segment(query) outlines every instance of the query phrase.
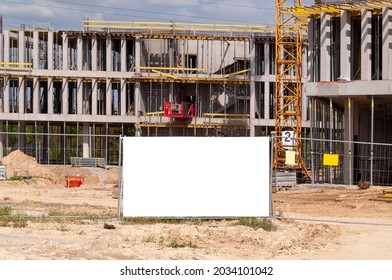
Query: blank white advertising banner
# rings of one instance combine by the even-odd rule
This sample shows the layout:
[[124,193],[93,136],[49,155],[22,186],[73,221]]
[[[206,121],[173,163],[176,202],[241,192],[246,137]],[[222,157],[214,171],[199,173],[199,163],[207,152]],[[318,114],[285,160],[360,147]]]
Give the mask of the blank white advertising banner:
[[267,217],[270,213],[270,198],[269,175],[270,168],[269,137],[125,137],[123,141],[123,211],[124,217]]

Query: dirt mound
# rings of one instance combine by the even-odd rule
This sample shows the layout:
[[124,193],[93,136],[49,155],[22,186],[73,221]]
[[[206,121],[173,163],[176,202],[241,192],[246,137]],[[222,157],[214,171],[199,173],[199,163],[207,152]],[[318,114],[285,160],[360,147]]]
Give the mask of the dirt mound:
[[12,152],[2,159],[2,165],[6,166],[7,178],[15,176],[34,176],[39,166],[35,158],[28,155],[19,150],[12,151]]
[[112,168],[108,169],[83,167],[75,167],[68,165],[40,165],[35,158],[28,155],[19,150],[15,150],[2,159],[2,163],[6,168],[6,178],[8,179],[14,176],[18,176],[29,179],[26,182],[33,186],[46,187],[65,187],[66,185],[65,176],[82,176],[84,180],[83,186],[103,186],[116,184],[118,180],[118,168]]
[[28,155],[19,150],[15,150],[8,155],[2,159],[2,163],[6,168],[6,175],[7,179],[8,179],[14,176],[29,177],[36,177],[46,179],[56,184],[61,184],[60,178],[55,174],[53,174],[51,170],[39,164],[35,158]]

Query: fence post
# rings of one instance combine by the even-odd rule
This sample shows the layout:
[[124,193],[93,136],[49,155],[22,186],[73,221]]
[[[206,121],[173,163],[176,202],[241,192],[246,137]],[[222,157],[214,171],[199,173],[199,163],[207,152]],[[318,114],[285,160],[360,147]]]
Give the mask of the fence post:
[[370,183],[372,187],[373,185],[373,155],[374,157],[373,150],[374,132],[374,96],[372,96],[371,101],[371,141],[370,158]]
[[[330,109],[329,116],[330,135],[330,139],[329,152],[331,155],[333,152],[333,115],[334,117],[333,110],[333,105],[331,97],[329,100]],[[330,175],[330,183],[332,186],[333,182],[333,167],[331,166],[329,167]]]
[[[270,198],[270,218],[272,215],[272,217],[274,216],[273,209],[272,189],[272,177],[274,172],[273,169],[273,156],[274,140],[274,136],[271,136],[269,137],[270,141],[270,173],[269,180]],[[275,177],[275,181],[276,183],[276,179]]]
[[122,182],[122,170],[121,166],[122,156],[122,148],[123,138],[120,134],[119,139],[119,149],[118,168],[118,202],[117,217],[119,221],[121,218],[121,214],[122,196],[123,191]]
[[351,117],[351,98],[348,98],[348,120],[349,140],[349,178],[349,184],[351,187],[352,183],[352,133],[351,128],[352,130]]
[[311,183],[313,186],[315,182],[314,177],[314,146],[313,133],[314,121],[313,108],[312,103],[314,103],[313,99],[311,99],[309,104],[310,110],[310,126],[311,150],[310,154],[311,164]]

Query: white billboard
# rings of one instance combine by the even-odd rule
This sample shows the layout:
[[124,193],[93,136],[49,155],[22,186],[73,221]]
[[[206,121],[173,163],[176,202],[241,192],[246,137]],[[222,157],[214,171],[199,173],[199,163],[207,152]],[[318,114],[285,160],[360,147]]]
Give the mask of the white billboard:
[[267,217],[270,213],[270,185],[269,176],[270,168],[269,137],[150,137],[125,137],[123,141],[123,217]]

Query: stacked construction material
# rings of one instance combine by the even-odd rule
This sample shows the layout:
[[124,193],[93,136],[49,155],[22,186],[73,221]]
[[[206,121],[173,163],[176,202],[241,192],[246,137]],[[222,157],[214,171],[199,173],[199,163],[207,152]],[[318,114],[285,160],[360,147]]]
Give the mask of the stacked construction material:
[[382,194],[377,195],[377,197],[372,199],[372,200],[379,201],[389,202],[392,203],[392,189],[384,189],[382,193]]

